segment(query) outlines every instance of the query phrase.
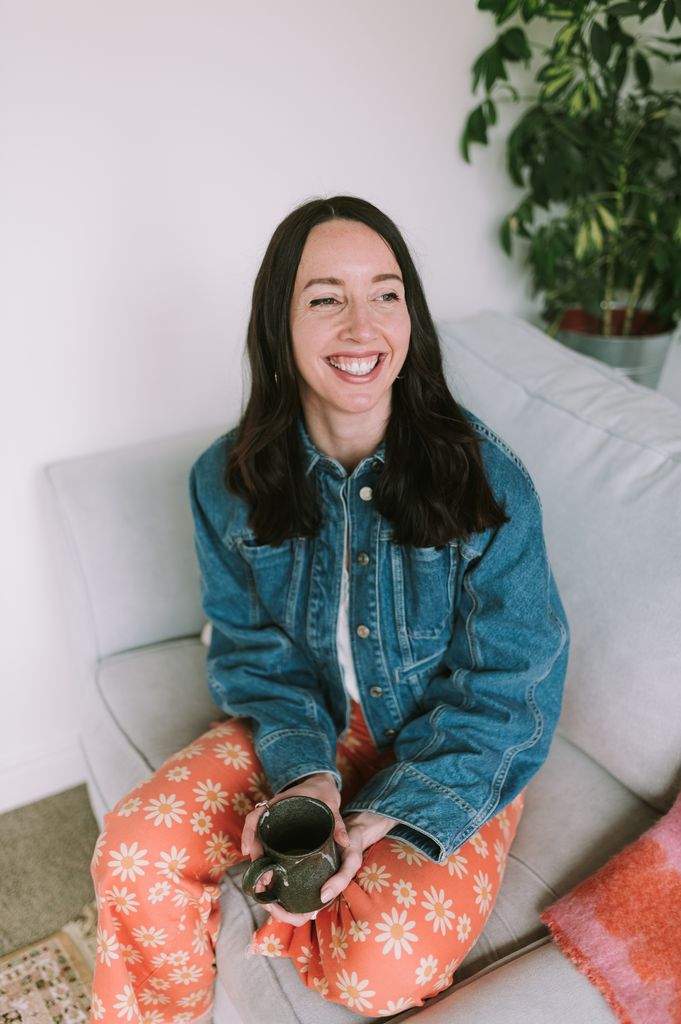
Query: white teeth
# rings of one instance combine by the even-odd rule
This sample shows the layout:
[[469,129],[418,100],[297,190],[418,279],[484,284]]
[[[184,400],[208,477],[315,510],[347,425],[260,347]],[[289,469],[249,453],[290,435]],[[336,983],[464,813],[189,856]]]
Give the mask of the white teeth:
[[366,359],[338,357],[335,358],[329,357],[328,362],[333,366],[347,373],[358,376],[368,375],[378,364],[380,356]]

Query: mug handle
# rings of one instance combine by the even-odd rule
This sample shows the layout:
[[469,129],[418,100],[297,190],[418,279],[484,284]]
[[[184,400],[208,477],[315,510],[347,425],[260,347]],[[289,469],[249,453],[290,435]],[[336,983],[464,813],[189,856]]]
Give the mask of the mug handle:
[[286,880],[286,867],[264,856],[253,861],[243,875],[242,886],[245,893],[259,903],[268,904],[278,902],[271,888],[261,892],[254,891],[256,886],[263,875],[270,871]]

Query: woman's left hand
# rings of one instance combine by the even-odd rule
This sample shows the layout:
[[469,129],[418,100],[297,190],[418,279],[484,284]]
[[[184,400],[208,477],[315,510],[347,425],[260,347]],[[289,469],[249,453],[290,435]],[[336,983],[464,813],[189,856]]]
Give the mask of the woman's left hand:
[[352,814],[345,819],[349,843],[342,853],[341,869],[325,883],[320,896],[325,904],[333,900],[345,889],[355,876],[362,864],[364,850],[383,838],[398,821],[389,817],[366,811]]

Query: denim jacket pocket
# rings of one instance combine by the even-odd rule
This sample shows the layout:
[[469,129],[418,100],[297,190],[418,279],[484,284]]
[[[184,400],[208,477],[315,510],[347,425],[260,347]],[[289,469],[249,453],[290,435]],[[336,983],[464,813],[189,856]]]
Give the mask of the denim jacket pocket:
[[413,639],[433,640],[441,637],[453,615],[454,588],[458,556],[458,546],[456,542],[450,542],[439,548],[430,547],[418,548],[392,544],[391,557],[397,627],[400,632]]
[[250,567],[253,591],[262,607],[266,609],[275,624],[283,626],[288,630],[293,630],[295,610],[303,564],[302,541],[296,537],[277,546],[256,544],[249,536],[236,539],[236,546],[238,551]]

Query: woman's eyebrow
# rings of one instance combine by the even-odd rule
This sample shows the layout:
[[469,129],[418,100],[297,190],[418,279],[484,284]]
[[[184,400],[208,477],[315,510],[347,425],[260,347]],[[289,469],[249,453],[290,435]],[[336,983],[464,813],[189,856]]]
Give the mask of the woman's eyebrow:
[[[303,291],[314,285],[324,285],[341,286],[345,283],[340,279],[333,277],[321,277],[310,279],[304,287]],[[393,273],[378,274],[372,278],[372,283],[376,283],[388,280],[396,280],[403,284],[401,275]]]

